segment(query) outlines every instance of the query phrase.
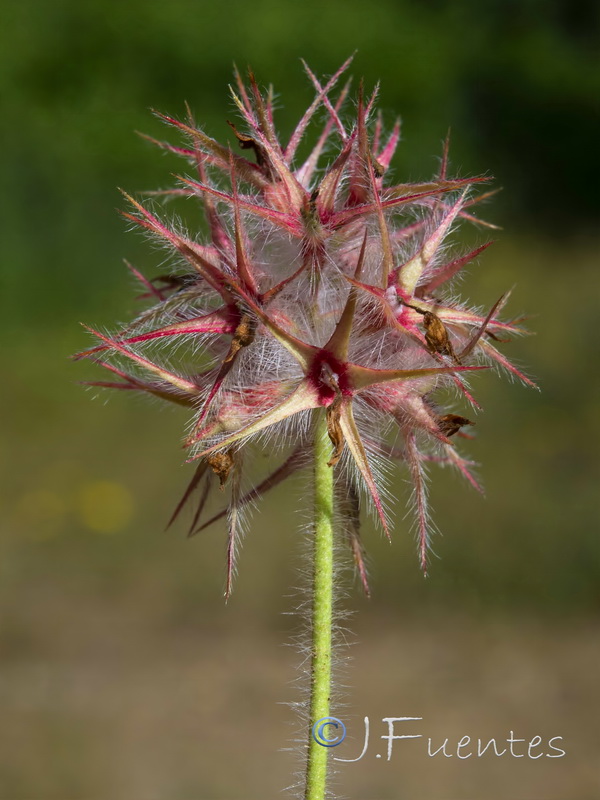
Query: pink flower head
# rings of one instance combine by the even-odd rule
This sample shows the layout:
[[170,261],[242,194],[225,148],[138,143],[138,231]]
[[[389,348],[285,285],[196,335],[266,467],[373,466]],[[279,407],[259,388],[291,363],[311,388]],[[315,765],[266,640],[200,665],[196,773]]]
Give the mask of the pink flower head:
[[[203,242],[127,195],[132,210],[123,215],[167,246],[176,256],[172,274],[149,280],[132,268],[152,306],[112,338],[93,331],[101,343],[78,356],[93,358],[117,377],[93,384],[143,392],[189,407],[194,418],[185,443],[197,470],[172,519],[194,493],[198,498],[191,534],[226,515],[229,521],[227,595],[230,591],[243,507],[308,463],[313,415],[325,413],[332,446],[331,469],[335,470],[338,508],[363,584],[368,592],[359,529],[359,498],[366,497],[387,536],[390,530],[385,473],[388,459],[405,462],[413,484],[421,565],[426,569],[429,535],[424,466],[430,461],[451,464],[478,488],[467,461],[456,452],[451,438],[473,423],[466,416],[443,409],[434,398],[442,387],[454,387],[465,405],[478,406],[465,383],[470,373],[496,363],[531,384],[497,349],[496,344],[523,330],[499,316],[508,296],[502,296],[486,314],[468,309],[447,287],[455,276],[488,246],[489,242],[464,255],[449,255],[447,238],[461,220],[484,224],[472,214],[473,206],[486,196],[473,193],[486,178],[450,179],[446,144],[438,176],[427,182],[390,184],[386,179],[400,133],[398,121],[384,140],[381,116],[375,114],[376,89],[366,100],[361,86],[351,123],[342,113],[350,82],[334,95],[348,60],[323,86],[305,65],[317,94],[285,145],[275,131],[271,96],[261,93],[252,73],[247,88],[238,75],[232,95],[243,122],[232,128],[244,154],[237,154],[200,131],[189,114],[186,122],[159,115],[187,138],[185,148],[157,142],[158,146],[183,156],[195,174],[180,177],[178,187],[157,194],[198,199],[203,205],[211,235]],[[243,491],[242,475],[252,471],[251,453],[265,447],[279,462],[265,480]],[[206,521],[200,521],[210,486],[215,480],[229,493],[227,509]],[[326,118],[308,158],[300,164],[296,158],[298,146],[320,110]]]

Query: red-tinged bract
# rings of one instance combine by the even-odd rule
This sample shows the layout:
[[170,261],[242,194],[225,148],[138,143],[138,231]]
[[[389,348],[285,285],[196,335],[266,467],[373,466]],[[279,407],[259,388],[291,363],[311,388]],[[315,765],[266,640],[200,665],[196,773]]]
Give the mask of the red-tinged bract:
[[[261,92],[252,73],[245,84],[237,73],[232,95],[242,121],[231,126],[242,152],[218,143],[199,129],[189,113],[185,122],[159,115],[185,138],[185,146],[155,143],[183,157],[188,169],[174,188],[155,195],[198,199],[205,211],[210,235],[200,238],[169,222],[167,213],[125,195],[131,207],[124,216],[174,253],[172,273],[149,280],[130,265],[152,307],[111,337],[93,331],[100,344],[83,353],[112,372],[114,378],[93,385],[143,392],[189,407],[193,417],[185,444],[197,470],[172,519],[196,496],[191,534],[226,516],[228,531],[226,595],[230,593],[243,509],[309,462],[313,415],[325,413],[332,446],[331,469],[335,470],[338,517],[366,591],[368,587],[359,530],[360,503],[365,497],[388,537],[390,501],[399,494],[386,480],[388,461],[401,461],[412,484],[420,562],[426,568],[429,537],[425,467],[434,462],[453,465],[478,489],[468,461],[457,453],[452,438],[474,422],[441,406],[452,388],[459,406],[479,408],[466,383],[472,371],[496,364],[531,384],[495,346],[523,331],[513,322],[499,318],[508,296],[504,295],[486,312],[469,310],[451,291],[452,279],[487,247],[488,242],[465,254],[450,252],[447,238],[462,220],[493,228],[473,215],[473,206],[491,193],[476,194],[487,178],[454,179],[448,176],[448,146],[444,147],[439,173],[427,183],[395,183],[387,178],[400,133],[398,121],[384,138],[382,118],[375,111],[376,90],[366,99],[361,85],[353,112],[346,111],[350,82],[338,89],[348,61],[323,85],[305,65],[317,94],[286,144],[280,141],[275,128],[271,94]],[[204,521],[203,514],[211,483],[227,492],[227,508]],[[253,458],[262,448],[278,461],[264,479],[253,481]],[[297,159],[298,145],[306,136],[314,143],[304,162]]]

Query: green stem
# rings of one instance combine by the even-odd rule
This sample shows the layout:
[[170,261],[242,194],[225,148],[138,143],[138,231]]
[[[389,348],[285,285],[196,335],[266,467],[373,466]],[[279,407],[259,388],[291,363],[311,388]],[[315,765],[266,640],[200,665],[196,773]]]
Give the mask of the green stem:
[[305,800],[325,800],[329,747],[318,744],[312,734],[314,723],[329,716],[330,708],[333,604],[333,525],[334,489],[333,468],[328,465],[332,449],[328,434],[325,414],[323,409],[316,414],[314,450],[315,513],[313,556],[312,648],[310,720]]

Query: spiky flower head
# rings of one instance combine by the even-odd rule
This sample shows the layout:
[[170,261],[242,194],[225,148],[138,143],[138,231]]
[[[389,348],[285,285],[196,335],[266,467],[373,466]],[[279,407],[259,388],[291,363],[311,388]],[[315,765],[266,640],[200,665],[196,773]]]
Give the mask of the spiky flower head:
[[[191,533],[226,515],[229,523],[226,595],[230,592],[243,508],[308,462],[314,414],[326,414],[339,515],[365,588],[368,592],[359,531],[360,498],[366,498],[386,534],[390,536],[388,461],[403,461],[413,482],[420,562],[425,570],[429,541],[424,469],[428,461],[452,464],[477,488],[468,463],[456,450],[451,438],[473,423],[464,415],[440,407],[439,390],[454,386],[463,405],[478,407],[465,382],[470,373],[494,362],[529,382],[494,346],[521,331],[513,322],[498,318],[508,296],[501,297],[486,314],[468,309],[448,288],[459,271],[487,247],[488,242],[465,254],[450,254],[447,234],[462,220],[485,224],[472,215],[472,206],[484,197],[473,192],[486,178],[449,178],[446,144],[437,176],[425,183],[389,183],[386,179],[400,133],[398,121],[384,141],[382,118],[374,112],[377,89],[366,99],[361,86],[350,123],[344,111],[350,81],[335,95],[335,88],[349,60],[324,85],[305,67],[317,94],[286,143],[281,142],[274,126],[272,92],[262,93],[251,73],[246,86],[237,72],[232,95],[242,122],[231,127],[244,153],[233,152],[198,129],[189,111],[185,122],[158,115],[187,139],[184,147],[155,142],[188,162],[194,174],[178,177],[177,187],[153,194],[198,199],[204,207],[210,236],[199,238],[126,194],[132,208],[124,216],[164,244],[174,255],[172,273],[148,280],[132,267],[153,305],[113,337],[94,331],[101,344],[79,355],[93,358],[117,376],[98,385],[143,392],[190,408],[192,420],[185,444],[197,470],[173,517],[194,493],[198,498]],[[205,523],[201,518],[211,483],[228,490],[228,507]],[[264,480],[252,486],[252,456],[265,447],[277,462]],[[296,157],[299,144],[318,115],[325,118],[311,153],[301,164]],[[250,475],[250,487],[244,488],[243,475]]]

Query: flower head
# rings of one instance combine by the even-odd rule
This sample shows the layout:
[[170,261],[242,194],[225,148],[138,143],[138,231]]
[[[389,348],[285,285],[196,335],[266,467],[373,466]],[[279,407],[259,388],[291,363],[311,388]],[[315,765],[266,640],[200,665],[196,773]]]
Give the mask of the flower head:
[[[486,196],[473,193],[486,178],[450,179],[446,144],[439,172],[431,181],[416,184],[388,182],[387,175],[400,135],[399,121],[384,140],[382,118],[374,113],[377,90],[367,99],[360,86],[355,112],[349,124],[342,110],[349,92],[349,80],[333,99],[348,60],[323,86],[305,65],[317,93],[286,144],[280,141],[274,126],[272,97],[261,93],[252,73],[247,87],[237,73],[232,95],[243,123],[231,126],[243,152],[235,153],[200,131],[189,113],[186,122],[159,115],[186,137],[186,147],[156,144],[185,158],[195,174],[179,177],[177,187],[156,194],[201,200],[211,235],[201,241],[126,194],[132,208],[124,216],[167,246],[176,256],[171,274],[148,280],[132,267],[152,305],[129,326],[111,337],[92,331],[101,342],[85,353],[118,377],[93,384],[143,392],[189,407],[193,420],[186,441],[190,461],[198,462],[196,472],[173,517],[194,493],[199,497],[191,533],[226,515],[229,522],[227,595],[230,591],[242,509],[307,463],[312,415],[326,413],[339,510],[363,582],[368,592],[359,532],[359,497],[366,496],[389,537],[385,468],[388,459],[406,463],[414,489],[420,560],[425,570],[429,540],[424,466],[430,461],[452,464],[477,488],[467,461],[456,452],[452,438],[473,422],[466,416],[441,408],[435,394],[443,387],[455,387],[465,405],[478,407],[466,383],[469,373],[496,363],[531,384],[494,346],[522,330],[499,316],[508,296],[504,295],[485,313],[470,310],[447,289],[453,278],[488,246],[489,242],[466,254],[450,255],[446,243],[451,229],[464,220],[486,225],[472,214],[473,206]],[[243,492],[242,473],[249,468],[251,451],[265,446],[279,460],[265,480]],[[230,493],[227,509],[205,522],[201,518],[211,481]],[[298,146],[319,112],[326,117],[312,150],[303,162],[296,160]],[[326,147],[337,147],[336,154],[325,159]]]

